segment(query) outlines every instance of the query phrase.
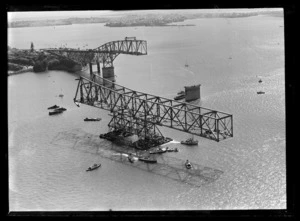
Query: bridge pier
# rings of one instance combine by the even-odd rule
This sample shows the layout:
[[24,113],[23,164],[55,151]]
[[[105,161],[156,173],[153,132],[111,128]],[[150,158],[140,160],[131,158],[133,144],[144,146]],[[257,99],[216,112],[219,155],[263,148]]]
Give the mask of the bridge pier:
[[[109,81],[114,82],[115,82],[114,67],[103,67],[102,69],[103,79],[104,77],[104,85],[105,85],[109,87],[112,85],[110,84],[112,83],[108,82]],[[105,82],[106,78],[108,81],[106,81]]]
[[97,60],[96,65],[97,63],[97,72],[100,77],[101,75],[100,68],[100,64]]
[[90,79],[92,79],[93,73],[93,69],[91,61],[89,64],[90,74]]

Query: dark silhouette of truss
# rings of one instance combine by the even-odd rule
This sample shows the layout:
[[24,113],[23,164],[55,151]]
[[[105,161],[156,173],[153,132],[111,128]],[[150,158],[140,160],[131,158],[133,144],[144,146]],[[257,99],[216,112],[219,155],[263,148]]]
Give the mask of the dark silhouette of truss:
[[136,91],[111,82],[94,74],[92,80],[80,76],[74,100],[74,101],[106,110],[110,111],[112,116],[109,126],[115,129],[122,129],[140,136],[149,134],[157,126],[162,126],[167,127],[217,141],[223,140],[233,136],[233,116],[230,114],[197,106],[187,103],[180,102],[165,98]]

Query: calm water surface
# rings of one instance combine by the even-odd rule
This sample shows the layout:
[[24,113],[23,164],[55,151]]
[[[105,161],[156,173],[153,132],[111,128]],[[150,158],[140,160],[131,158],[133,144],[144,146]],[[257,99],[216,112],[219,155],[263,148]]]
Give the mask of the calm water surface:
[[[233,114],[234,130],[234,137],[220,142],[199,138],[199,147],[183,146],[177,143],[170,143],[169,147],[178,147],[180,152],[167,154],[182,160],[188,159],[204,166],[218,169],[224,172],[215,182],[198,187],[179,182],[114,161],[104,158],[99,154],[73,148],[68,141],[53,142],[61,131],[80,131],[89,135],[98,135],[107,131],[107,125],[110,119],[106,111],[83,105],[79,108],[72,102],[77,86],[75,79],[80,73],[72,74],[59,71],[50,71],[43,73],[27,73],[8,77],[9,145],[9,206],[11,211],[28,210],[44,211],[51,210],[196,210],[209,209],[286,209],[285,127],[284,51],[283,18],[263,16],[245,18],[189,20],[185,22],[197,26],[175,27],[144,27],[108,28],[101,24],[75,25],[66,26],[8,29],[9,46],[19,48],[29,48],[32,41],[37,49],[65,45],[69,47],[80,47],[95,48],[109,41],[123,39],[127,36],[134,36],[148,42],[148,56],[119,55],[114,63],[117,83],[136,90],[171,98],[186,85],[201,83],[201,102],[202,106]],[[164,135],[179,141],[190,136],[178,131],[160,128]],[[66,107],[67,111],[61,115],[49,116],[46,108],[55,104]],[[85,172],[86,168],[95,162],[101,162],[103,167],[90,173]],[[82,120],[86,117],[101,117],[103,121],[86,123]],[[113,145],[109,141],[99,140],[99,145]],[[264,90],[267,94],[257,95],[257,90]],[[183,66],[186,62],[190,65],[187,69]],[[58,97],[60,93],[64,94],[63,98]],[[260,85],[258,79],[264,80]]]

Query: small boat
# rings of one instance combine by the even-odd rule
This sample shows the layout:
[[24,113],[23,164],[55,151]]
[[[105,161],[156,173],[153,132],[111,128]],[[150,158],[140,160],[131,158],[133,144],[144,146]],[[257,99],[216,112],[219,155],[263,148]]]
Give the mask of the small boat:
[[145,157],[138,157],[138,160],[148,163],[157,163],[157,160],[149,157],[147,156]]
[[95,164],[91,166],[85,171],[91,171],[96,169],[100,167],[102,165],[100,164]]
[[264,94],[266,93],[262,91],[258,91],[257,94]]
[[55,105],[52,106],[47,109],[52,109],[59,108],[59,106]]
[[100,118],[85,118],[84,121],[100,121],[102,119]]
[[180,94],[182,95],[179,95],[175,97],[174,96],[174,100],[180,100],[185,98],[185,94]]
[[75,105],[78,107],[80,107],[80,104],[78,102],[74,101]]
[[54,115],[62,113],[64,111],[61,110],[57,111],[59,110],[55,110],[51,112],[49,112],[49,115]]
[[192,167],[191,163],[187,160],[185,164],[185,166],[187,169],[191,169]]
[[176,94],[179,95],[185,94],[185,91],[180,91]]
[[262,80],[261,79],[257,82],[262,83]]
[[132,154],[129,154],[128,157],[128,159],[130,163],[134,163],[134,159]]
[[166,148],[167,152],[178,152],[178,148],[167,148],[169,147]]
[[159,154],[167,152],[167,148],[161,148],[159,147],[153,150],[149,151],[150,154]]
[[190,138],[184,141],[181,141],[181,144],[190,145],[198,145],[198,140],[194,140],[193,138]]
[[68,109],[61,107],[56,109],[54,110],[56,111],[66,111]]

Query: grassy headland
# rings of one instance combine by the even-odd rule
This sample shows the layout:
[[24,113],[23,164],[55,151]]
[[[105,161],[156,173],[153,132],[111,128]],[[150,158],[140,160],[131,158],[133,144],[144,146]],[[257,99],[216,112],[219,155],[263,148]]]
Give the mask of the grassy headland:
[[81,69],[81,65],[73,61],[66,58],[56,56],[42,51],[30,50],[22,50],[8,47],[8,75],[16,74],[25,72],[29,71],[38,72],[43,72],[47,70],[63,70],[73,72]]

